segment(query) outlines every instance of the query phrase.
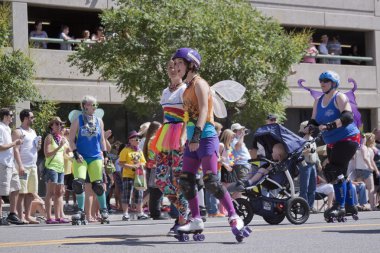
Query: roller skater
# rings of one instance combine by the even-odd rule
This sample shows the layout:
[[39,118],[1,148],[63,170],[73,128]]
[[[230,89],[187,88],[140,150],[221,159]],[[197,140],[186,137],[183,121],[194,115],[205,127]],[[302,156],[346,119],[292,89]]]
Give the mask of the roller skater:
[[308,127],[318,127],[322,134],[323,139],[327,146],[328,164],[322,169],[328,183],[333,183],[334,187],[336,203],[324,213],[324,217],[327,222],[332,222],[336,221],[341,222],[347,221],[345,217],[346,212],[346,205],[350,211],[354,209],[353,204],[353,200],[351,192],[352,186],[351,181],[346,180],[348,164],[351,159],[354,155],[359,146],[360,140],[360,135],[358,127],[355,123],[350,102],[346,95],[336,90],[340,83],[340,78],[338,74],[332,71],[326,71],[321,74],[319,78],[320,83],[323,94],[318,99],[317,97],[314,103],[312,117],[308,123]]
[[237,241],[241,242],[243,238],[249,236],[250,230],[241,225],[235,211],[229,194],[226,189],[220,182],[217,175],[217,170],[219,143],[218,137],[214,125],[214,119],[213,100],[209,84],[197,74],[201,63],[201,57],[196,50],[189,48],[181,48],[176,51],[172,58],[175,63],[175,69],[180,77],[187,83],[187,87],[183,94],[183,101],[185,112],[185,119],[187,131],[187,142],[185,148],[183,162],[183,169],[179,179],[180,186],[185,197],[188,201],[192,217],[186,225],[181,226],[177,228],[178,235],[176,238],[181,241],[188,241],[188,234],[194,234],[193,239],[202,242],[205,238],[202,233],[204,226],[200,213],[197,192],[197,183],[196,176],[198,168],[202,167],[204,184],[206,189],[217,198],[227,210],[230,218],[232,222],[230,224]]
[[[84,188],[86,173],[88,173],[93,190],[97,197],[100,207],[102,218],[101,223],[109,223],[108,216],[106,201],[105,193],[102,180],[103,174],[103,164],[106,164],[108,157],[108,153],[106,147],[106,143],[104,135],[104,127],[103,122],[100,117],[97,116],[97,112],[102,111],[104,113],[101,109],[97,109],[98,105],[96,99],[91,96],[85,96],[81,102],[82,111],[73,111],[69,114],[69,118],[72,123],[71,125],[69,137],[69,142],[74,155],[73,170],[74,179],[72,185],[73,191],[75,192],[79,210],[80,210],[74,218],[74,220],[82,221],[85,217],[83,212],[84,208],[84,198],[85,200]],[[73,225],[77,223],[74,221]]]

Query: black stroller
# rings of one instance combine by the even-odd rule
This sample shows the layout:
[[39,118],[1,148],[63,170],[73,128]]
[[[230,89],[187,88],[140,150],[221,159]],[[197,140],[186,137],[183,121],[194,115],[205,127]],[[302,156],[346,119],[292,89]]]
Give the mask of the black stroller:
[[[246,198],[238,198],[233,201],[237,214],[241,217],[246,225],[250,223],[255,214],[262,216],[266,222],[273,225],[281,223],[285,217],[292,223],[297,225],[305,223],[309,217],[309,207],[307,202],[301,197],[295,197],[295,189],[293,179],[297,177],[299,173],[299,168],[305,164],[302,154],[302,152],[308,144],[316,140],[306,141],[283,126],[278,124],[269,124],[259,128],[254,135],[254,139],[265,148],[265,157],[260,157],[255,161],[251,161],[252,166],[258,166],[254,164],[260,160],[261,166],[272,165],[272,169],[268,174],[264,176],[253,186],[245,188],[242,194]],[[280,162],[272,162],[272,147],[278,143],[282,143],[288,155],[286,159]]]

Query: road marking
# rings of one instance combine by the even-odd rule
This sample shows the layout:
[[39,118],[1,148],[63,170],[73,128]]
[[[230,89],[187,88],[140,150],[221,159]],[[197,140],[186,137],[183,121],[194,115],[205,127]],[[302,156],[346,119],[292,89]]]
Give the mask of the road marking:
[[[109,242],[112,241],[121,241],[126,239],[126,237],[121,235],[118,237],[102,237],[96,238],[92,237],[86,238],[83,237],[79,238],[72,238],[57,240],[31,241],[14,242],[10,242],[0,243],[0,248],[21,247],[41,246],[52,245],[72,244],[87,243]],[[356,227],[373,227],[380,226],[380,224],[334,224],[336,225],[313,226],[294,226],[288,227],[266,228],[254,228],[253,231],[256,232],[265,232],[291,230],[297,231],[298,230],[303,230],[336,228],[340,228],[340,229]],[[208,231],[203,234],[223,234],[230,233],[232,232],[229,230],[218,231]],[[94,228],[101,228],[112,227],[110,226],[102,226],[98,227],[91,227]],[[132,237],[140,238],[140,234]],[[167,224],[156,224],[159,225],[169,225]],[[126,235],[128,238],[132,235]],[[145,235],[144,237],[149,237],[149,235]],[[167,237],[166,235],[162,235],[162,237]],[[213,222],[216,223],[221,223],[219,222]],[[139,225],[133,225],[136,226],[141,226]]]

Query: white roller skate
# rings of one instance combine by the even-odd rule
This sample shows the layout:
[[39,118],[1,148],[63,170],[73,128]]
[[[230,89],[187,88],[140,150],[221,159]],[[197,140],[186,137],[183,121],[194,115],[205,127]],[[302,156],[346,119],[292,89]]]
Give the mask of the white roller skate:
[[85,216],[85,212],[81,210],[78,210],[74,215],[73,213],[71,220],[72,218],[72,225],[87,225],[88,222],[87,221]]
[[106,209],[101,209],[100,212],[101,218],[100,223],[103,224],[105,223],[108,224],[110,223],[109,218],[108,210]]
[[235,214],[230,217],[229,218],[228,220],[231,227],[232,232],[235,236],[235,237],[238,242],[242,242],[245,237],[249,237],[249,236],[252,231],[248,226],[244,226],[244,223],[242,219],[236,214]]
[[193,240],[196,241],[202,241],[206,238],[205,237],[202,233],[204,228],[204,224],[202,219],[200,218],[197,218],[189,220],[189,222],[184,225],[178,227],[177,230],[177,235],[175,235],[175,237],[178,241],[185,242],[189,240],[189,235],[187,234],[193,234]]

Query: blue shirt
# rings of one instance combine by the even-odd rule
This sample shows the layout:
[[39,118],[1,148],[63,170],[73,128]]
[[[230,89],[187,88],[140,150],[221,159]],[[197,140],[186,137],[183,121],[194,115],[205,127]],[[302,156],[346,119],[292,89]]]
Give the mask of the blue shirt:
[[[339,118],[340,118],[341,114],[340,110],[335,106],[336,97],[338,93],[336,93],[330,101],[327,106],[323,107],[322,102],[324,95],[321,96],[318,102],[317,107],[317,112],[315,120],[316,120],[318,124],[326,124],[334,121]],[[328,131],[324,131],[322,135],[325,143],[328,144],[332,144],[337,142],[347,137],[355,135],[359,133],[359,130],[353,121],[350,125],[344,126]]]
[[243,144],[242,144],[239,150],[235,150],[237,149],[235,147],[238,142],[238,139],[236,138],[235,137],[232,141],[231,146],[233,149],[233,154],[235,158],[235,160],[234,164],[237,165],[249,165],[248,160],[251,159],[250,153],[249,152],[244,142]]
[[102,157],[102,152],[100,144],[101,140],[101,129],[100,124],[98,118],[94,116],[95,118],[95,125],[93,129],[90,128],[84,124],[83,115],[80,115],[78,119],[79,121],[79,129],[77,137],[77,141],[76,144],[78,152],[86,159],[87,158],[92,158],[101,159]]

